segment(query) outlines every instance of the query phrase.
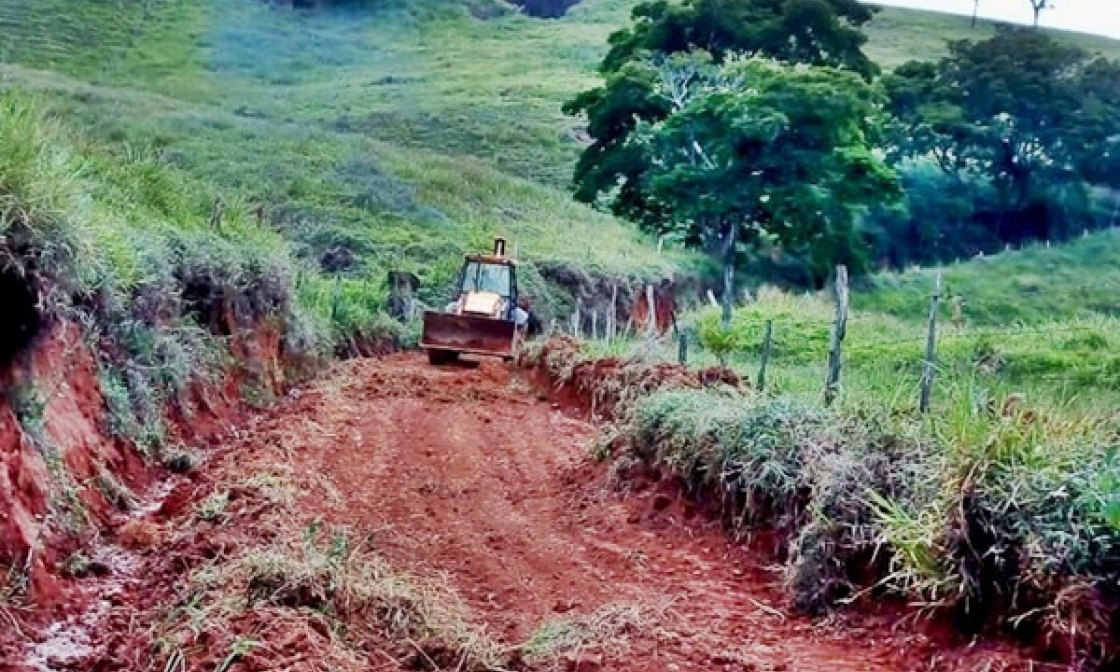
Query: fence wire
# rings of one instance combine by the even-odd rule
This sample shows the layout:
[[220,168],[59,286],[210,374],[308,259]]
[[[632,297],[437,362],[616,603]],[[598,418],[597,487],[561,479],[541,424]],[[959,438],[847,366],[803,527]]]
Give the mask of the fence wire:
[[[1039,372],[1015,371],[1007,362],[997,363],[990,369],[985,369],[983,361],[962,362],[959,355],[946,361],[939,356],[946,344],[992,342],[997,360],[1002,354],[1014,360],[1015,353],[999,353],[1000,344],[1012,340],[1033,339],[1046,344],[1038,346],[1041,353],[1048,348],[1061,353],[1061,344],[1053,341],[1075,334],[1107,334],[1107,324],[1071,323],[1052,325],[1023,325],[972,328],[942,322],[938,325],[933,366],[936,386],[947,380],[960,380],[961,376],[972,377],[978,384],[1030,387],[1036,385],[1054,386],[1065,395],[1071,387],[1088,393],[1097,389],[1120,393],[1120,357],[1081,360],[1065,371]],[[844,378],[858,377],[865,371],[866,361],[851,367],[851,356],[864,357],[874,352],[895,347],[915,347],[915,355],[883,360],[885,367],[895,366],[900,383],[917,385],[927,362],[924,350],[928,340],[928,330],[911,336],[865,339],[853,339],[852,326],[858,322],[854,320],[847,325],[847,335],[843,342]],[[703,346],[695,325],[685,327],[674,324],[671,332],[656,340],[661,347],[654,348],[646,330],[636,326],[629,337],[619,334],[621,340],[646,341],[644,356],[668,363],[691,359],[695,365],[698,353],[718,359],[717,355]],[[755,365],[766,372],[760,377],[765,380],[779,379],[792,363],[778,352],[769,357],[761,357],[767,320],[761,320],[757,326],[759,353],[752,347],[748,361],[744,361],[745,351],[734,353],[738,369]],[[828,322],[806,323],[771,319],[773,342],[781,342],[783,330],[803,333],[809,328],[831,334],[834,325]],[[802,355],[794,365],[803,371],[806,366],[814,367]],[[823,385],[826,360],[822,350],[820,362]],[[1059,361],[1055,366],[1066,366]]]

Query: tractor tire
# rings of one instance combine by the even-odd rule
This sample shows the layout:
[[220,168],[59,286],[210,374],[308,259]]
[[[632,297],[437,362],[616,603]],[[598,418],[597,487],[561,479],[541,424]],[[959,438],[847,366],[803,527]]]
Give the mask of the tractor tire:
[[433,350],[428,350],[428,357],[430,365],[436,366],[440,366],[452,363],[458,359],[459,353],[453,351],[439,350],[431,349]]

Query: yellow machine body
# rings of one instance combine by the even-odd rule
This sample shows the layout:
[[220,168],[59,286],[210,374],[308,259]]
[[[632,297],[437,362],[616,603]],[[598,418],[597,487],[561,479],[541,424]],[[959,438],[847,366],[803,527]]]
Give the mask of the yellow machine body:
[[494,356],[509,360],[515,356],[521,332],[513,315],[517,301],[515,262],[505,256],[505,240],[497,239],[493,253],[468,255],[461,270],[456,299],[445,311],[425,311],[420,347],[428,352],[431,361],[436,364],[453,359],[460,354]]

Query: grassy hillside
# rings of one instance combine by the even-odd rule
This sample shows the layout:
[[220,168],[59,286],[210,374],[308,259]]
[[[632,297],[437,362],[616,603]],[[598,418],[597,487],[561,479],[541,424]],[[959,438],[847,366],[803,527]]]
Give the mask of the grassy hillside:
[[[467,6],[430,2],[396,3],[376,12],[300,15],[262,3],[196,0],[159,4],[147,14],[142,3],[126,3],[112,21],[101,3],[19,0],[0,6],[0,24],[18,26],[27,39],[4,36],[5,78],[40,94],[57,111],[106,142],[122,147],[151,147],[201,185],[232,200],[264,204],[268,217],[310,260],[341,246],[357,255],[350,275],[377,279],[389,267],[418,271],[428,288],[441,287],[456,269],[462,251],[487,244],[493,234],[509,235],[522,257],[602,270],[620,276],[664,274],[680,264],[680,258],[657,254],[655,245],[612,219],[575,204],[560,186],[575,152],[571,120],[562,120],[558,107],[563,97],[589,81],[588,73],[610,26],[590,30],[569,53],[557,53],[552,25],[513,15],[489,21],[473,18]],[[86,14],[91,20],[54,32],[46,20],[55,13]]]
[[946,315],[954,303],[959,303],[961,316],[970,323],[984,326],[1037,325],[1060,319],[1087,319],[1104,315],[1120,318],[1120,231],[1112,231],[1088,237],[1060,247],[1049,248],[1040,246],[960,263],[941,269],[912,270],[904,273],[881,275],[873,279],[869,290],[853,294],[853,304],[861,309],[913,319],[925,319],[936,273],[942,274],[947,302]]
[[[981,21],[972,29],[970,17],[942,14],[897,8],[883,8],[870,25],[868,31],[870,39],[868,50],[869,55],[883,66],[890,68],[912,59],[925,60],[934,59],[946,52],[945,45],[947,41],[967,39],[983,39],[992,34],[994,26],[993,22]],[[1105,55],[1111,58],[1120,58],[1120,41],[1098,36],[1059,31],[1051,31],[1053,35],[1069,43],[1075,44],[1088,51]]]
[[[521,17],[496,0],[388,0],[375,10],[298,13],[253,0],[181,0],[159,3],[137,1],[11,0],[0,5],[0,86],[15,85],[30,91],[119,159],[141,150],[172,166],[194,191],[259,214],[311,265],[340,252],[352,252],[353,264],[341,264],[349,293],[380,284],[387,268],[414,270],[422,277],[426,299],[438,301],[464,250],[485,246],[497,232],[510,236],[521,257],[556,267],[575,266],[616,276],[660,276],[695,260],[673,252],[657,254],[655,243],[613,219],[572,202],[565,186],[579,148],[578,122],[561,114],[561,102],[596,81],[594,70],[609,34],[625,23],[635,0],[588,0],[557,22]],[[1042,321],[1045,314],[1072,317],[1108,309],[1107,274],[1086,282],[1073,265],[1100,264],[1115,250],[1089,246],[1053,260],[1061,268],[1041,279],[1025,257],[1014,274],[1016,286],[1034,295],[1032,302],[1002,300],[1012,277],[1001,270],[996,283],[963,269],[949,272],[949,288],[964,295],[969,318],[979,322]],[[972,31],[966,18],[887,9],[872,23],[870,52],[885,65],[944,52],[944,39],[987,35],[990,24]],[[874,296],[858,297],[860,307],[914,317],[924,312],[927,276],[908,274],[883,280]],[[1089,47],[1120,55],[1120,43],[1069,35]],[[530,269],[530,289],[552,299],[552,290]],[[1065,284],[1083,286],[1078,304],[1061,300]],[[360,310],[350,322],[373,318]]]
[[[518,16],[496,0],[444,3],[433,0],[390,0],[375,10],[300,14],[249,0],[180,0],[168,3],[55,0],[10,0],[0,5],[0,49],[4,79],[35,91],[95,137],[121,147],[152,147],[204,188],[266,207],[269,218],[310,260],[341,246],[358,255],[354,277],[375,277],[389,266],[418,270],[430,288],[445,283],[464,248],[481,245],[496,232],[512,236],[522,256],[602,269],[620,275],[665,273],[682,259],[656,255],[653,244],[625,226],[571,202],[565,188],[579,145],[576,121],[558,111],[565,98],[595,82],[594,69],[610,33],[626,22],[633,0],[588,0],[558,22]],[[971,32],[966,20],[890,9],[883,12],[871,27],[871,52],[885,64],[941,53],[944,37],[982,36],[990,27]],[[1104,40],[1088,42],[1094,46],[1120,48]]]

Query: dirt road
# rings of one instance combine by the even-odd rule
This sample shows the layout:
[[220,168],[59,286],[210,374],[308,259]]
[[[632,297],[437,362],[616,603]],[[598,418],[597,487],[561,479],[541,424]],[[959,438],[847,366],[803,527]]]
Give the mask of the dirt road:
[[[789,614],[779,586],[781,576],[766,567],[767,560],[731,544],[718,528],[656,488],[629,494],[612,482],[610,470],[588,456],[599,431],[572,410],[546,401],[510,367],[486,363],[479,367],[431,368],[415,355],[339,363],[328,376],[260,418],[225,449],[203,478],[180,482],[164,507],[147,522],[157,539],[140,552],[148,564],[129,588],[152,602],[183,603],[183,579],[210,561],[221,562],[224,535],[244,534],[244,529],[217,525],[199,532],[197,511],[220,489],[234,493],[226,520],[264,520],[252,495],[238,495],[231,484],[272,480],[294,490],[291,526],[317,519],[366,534],[394,568],[448,583],[469,607],[470,620],[505,646],[543,645],[569,631],[564,624],[582,623],[581,650],[553,662],[562,669],[649,670],[796,670],[805,672],[1011,669],[1000,652],[983,648],[951,648],[886,615],[809,620]],[[135,635],[103,636],[95,657],[142,660]],[[104,629],[135,629],[136,612],[158,621],[149,606],[119,600]],[[294,665],[291,654],[283,666],[275,655],[238,669],[328,669]],[[257,623],[253,636],[267,640],[268,629]],[[169,565],[168,552],[181,558]]]

